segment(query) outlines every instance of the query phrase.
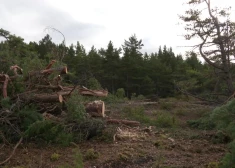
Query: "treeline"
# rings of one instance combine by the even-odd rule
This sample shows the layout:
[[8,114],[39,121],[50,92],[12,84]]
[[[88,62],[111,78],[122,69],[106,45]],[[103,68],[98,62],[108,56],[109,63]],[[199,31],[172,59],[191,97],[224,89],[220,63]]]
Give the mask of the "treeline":
[[[133,95],[157,95],[161,97],[175,96],[178,92],[178,88],[184,89],[193,93],[207,93],[215,90],[216,79],[213,70],[207,64],[203,64],[197,59],[197,55],[194,53],[188,53],[185,60],[181,55],[175,55],[171,48],[167,48],[166,46],[160,46],[155,53],[141,53],[141,50],[144,45],[142,41],[137,38],[136,35],[132,35],[128,40],[124,40],[123,44],[120,48],[116,48],[111,41],[108,43],[106,48],[96,49],[93,45],[89,51],[86,51],[83,45],[78,42],[67,47],[62,43],[58,45],[53,42],[51,37],[48,35],[38,42],[31,42],[28,44],[24,42],[23,38],[11,34],[7,30],[0,29],[0,36],[4,37],[7,40],[0,42],[0,71],[5,72],[9,71],[9,66],[16,64],[22,67],[25,71],[24,73],[27,73],[27,69],[38,69],[53,59],[59,60],[61,64],[67,64],[69,73],[64,80],[68,83],[82,85],[86,87],[97,87],[90,89],[106,88],[111,93],[115,93],[118,88],[124,88],[127,97],[131,97]],[[219,83],[216,89],[221,90],[224,86]]]

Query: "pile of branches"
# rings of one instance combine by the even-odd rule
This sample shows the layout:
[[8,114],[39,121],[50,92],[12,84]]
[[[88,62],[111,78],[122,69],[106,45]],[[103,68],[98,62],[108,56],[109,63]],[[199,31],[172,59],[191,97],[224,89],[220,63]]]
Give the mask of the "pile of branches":
[[20,93],[14,93],[14,87],[11,87],[11,95],[8,95],[8,86],[13,85],[12,83],[19,78],[22,77],[23,69],[16,65],[9,67],[14,73],[13,77],[6,74],[0,74],[0,87],[2,87],[2,94],[3,98],[8,98],[9,96],[11,100],[16,101],[22,101],[27,104],[32,103],[37,104],[37,106],[41,108],[39,110],[41,114],[47,112],[52,113],[58,111],[62,112],[62,109],[59,109],[56,103],[59,102],[63,104],[70,95],[75,91],[82,95],[105,96],[107,96],[108,92],[107,90],[90,90],[84,87],[76,86],[61,86],[62,80],[62,75],[67,74],[67,67],[63,66],[52,68],[52,65],[57,61],[52,60],[48,66],[45,69],[37,71],[32,71],[27,74],[21,81],[17,81],[24,85],[24,91]]
[[[87,138],[89,138],[104,128],[103,120],[90,119],[93,117],[98,117],[105,118],[105,105],[103,101],[99,100],[85,103],[77,99],[74,95],[102,97],[106,97],[108,94],[108,90],[91,90],[82,86],[76,85],[72,86],[62,81],[64,75],[68,73],[66,66],[53,67],[56,61],[52,60],[43,70],[30,71],[23,75],[23,69],[17,65],[10,66],[11,75],[4,73],[0,73],[0,95],[1,99],[0,104],[0,144],[7,145],[12,143],[16,144],[12,152],[8,158],[1,162],[0,159],[0,165],[6,163],[13,155],[16,149],[25,137],[29,137],[29,135],[34,135],[30,137],[49,138],[49,141],[52,133],[58,135],[60,131],[64,133],[64,137],[69,138],[69,134],[77,134],[82,133]],[[141,124],[137,121],[121,120],[113,119],[106,117],[105,120],[107,124],[123,124],[133,126],[138,126]],[[80,116],[76,112],[80,110],[84,110],[86,115],[83,120],[77,120]],[[73,108],[70,108],[71,103],[68,103],[75,98],[75,103],[72,103]],[[73,111],[73,115],[69,114],[69,111]],[[32,131],[34,129],[37,131]]]
[[[23,139],[25,131],[29,125],[34,123],[36,121],[42,121],[49,120],[57,123],[57,125],[65,122],[63,116],[66,116],[68,111],[67,102],[73,94],[101,97],[107,96],[108,92],[107,90],[91,90],[84,87],[80,87],[79,85],[71,86],[62,81],[64,75],[68,74],[67,66],[52,67],[57,60],[52,60],[43,70],[31,71],[23,75],[23,69],[17,65],[10,66],[10,75],[5,73],[0,73],[0,99],[1,97],[0,106],[0,144],[6,145],[17,142],[14,149],[16,149]],[[95,101],[84,104],[83,105],[88,114],[97,116],[104,117],[105,106],[103,101]],[[13,154],[9,158],[2,162],[0,161],[0,165],[8,161]],[[78,102],[77,106],[82,102]],[[72,124],[71,128],[76,124]],[[56,124],[50,124],[53,126]]]

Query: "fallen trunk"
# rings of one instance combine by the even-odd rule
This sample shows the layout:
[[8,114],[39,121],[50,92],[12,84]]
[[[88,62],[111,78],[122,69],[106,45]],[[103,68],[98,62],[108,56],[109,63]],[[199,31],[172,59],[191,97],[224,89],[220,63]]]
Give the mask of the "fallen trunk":
[[106,97],[108,95],[108,91],[106,90],[92,90],[85,88],[79,88],[79,93],[82,95],[89,95],[102,97]]
[[85,105],[85,109],[87,113],[88,113],[93,117],[105,117],[105,105],[103,101],[99,100],[97,101],[90,102],[86,104]]
[[70,91],[59,91],[59,92],[48,94],[32,94],[34,93],[30,94],[31,93],[22,94],[18,95],[19,98],[27,101],[42,102],[49,103],[54,102],[58,102],[62,103],[63,101],[63,96],[67,96],[72,92]]

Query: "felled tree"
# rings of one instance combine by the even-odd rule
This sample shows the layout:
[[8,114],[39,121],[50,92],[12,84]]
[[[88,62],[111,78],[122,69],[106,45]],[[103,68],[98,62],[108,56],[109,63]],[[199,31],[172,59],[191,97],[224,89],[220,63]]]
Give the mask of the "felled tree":
[[202,41],[199,44],[195,45],[195,48],[198,48],[200,54],[207,63],[214,68],[215,68],[218,73],[226,84],[228,91],[228,95],[234,92],[233,80],[231,72],[232,65],[231,64],[231,57],[234,56],[235,50],[234,44],[235,34],[235,23],[230,20],[229,8],[223,9],[216,8],[212,9],[211,6],[210,0],[190,0],[187,4],[193,7],[189,9],[184,13],[186,14],[179,17],[186,23],[185,30],[188,32],[185,36],[186,39],[189,40],[193,38],[198,38]]

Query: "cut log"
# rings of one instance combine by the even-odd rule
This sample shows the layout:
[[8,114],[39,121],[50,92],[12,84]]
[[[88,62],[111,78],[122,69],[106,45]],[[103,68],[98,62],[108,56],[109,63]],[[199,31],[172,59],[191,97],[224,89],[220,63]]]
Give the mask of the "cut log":
[[63,96],[66,96],[70,94],[72,92],[70,91],[60,91],[60,92],[48,94],[22,94],[18,96],[21,99],[29,101],[40,102],[50,103],[53,102],[63,102]]
[[7,89],[8,83],[10,79],[8,75],[4,74],[0,74],[0,81],[3,82],[3,86],[2,91],[3,97],[6,98],[7,96]]
[[85,88],[79,88],[79,93],[83,95],[89,95],[102,97],[106,97],[108,95],[108,91],[106,90],[92,90]]
[[136,121],[124,120],[112,119],[108,119],[106,120],[107,124],[122,124],[130,126],[139,126],[140,124],[140,122]]
[[85,109],[87,113],[88,113],[93,117],[105,117],[105,105],[103,101],[99,100],[97,101],[90,102],[86,104],[85,105]]

